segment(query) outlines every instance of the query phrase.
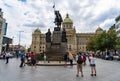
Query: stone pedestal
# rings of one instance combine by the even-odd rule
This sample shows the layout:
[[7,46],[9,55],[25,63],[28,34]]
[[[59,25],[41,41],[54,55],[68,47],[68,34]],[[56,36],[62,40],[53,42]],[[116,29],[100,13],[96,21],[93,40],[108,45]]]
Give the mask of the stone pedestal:
[[61,31],[53,31],[52,42],[53,43],[57,43],[55,44],[61,43],[61,33],[62,35]]
[[50,61],[62,61],[65,53],[67,52],[67,42],[61,42],[62,38],[61,39],[62,35],[62,32],[60,31],[55,31],[54,29],[52,37],[52,41],[48,43],[46,43],[46,51],[47,59]]

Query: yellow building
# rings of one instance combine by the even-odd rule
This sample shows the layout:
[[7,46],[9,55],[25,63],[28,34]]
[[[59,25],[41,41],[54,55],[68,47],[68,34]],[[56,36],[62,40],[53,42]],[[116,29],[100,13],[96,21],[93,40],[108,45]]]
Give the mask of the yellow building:
[[[69,51],[73,54],[77,52],[86,52],[86,45],[90,37],[91,37],[97,34],[102,32],[104,30],[99,27],[96,29],[95,33],[76,33],[76,30],[74,26],[73,28],[73,21],[70,19],[68,14],[67,14],[65,19],[63,20],[62,24],[62,28],[65,28],[66,29],[66,33],[68,42],[67,41],[68,51]],[[41,33],[41,32],[38,28],[33,32],[32,37],[31,51],[32,51],[37,54],[43,52],[47,51],[46,50],[46,42],[45,38],[46,38],[45,34]]]

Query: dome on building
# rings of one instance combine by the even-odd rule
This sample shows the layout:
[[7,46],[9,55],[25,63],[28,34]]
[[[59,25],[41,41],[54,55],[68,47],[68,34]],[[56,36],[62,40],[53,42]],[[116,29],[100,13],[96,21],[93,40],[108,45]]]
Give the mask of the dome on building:
[[103,29],[99,27],[95,30],[98,31],[103,31]]
[[41,33],[41,32],[38,28],[33,32],[37,32]]
[[96,29],[96,33],[98,34],[103,32],[103,29],[99,27]]
[[70,17],[69,19],[69,14],[66,14],[66,17],[63,21],[63,23],[73,23],[73,21],[72,21]]

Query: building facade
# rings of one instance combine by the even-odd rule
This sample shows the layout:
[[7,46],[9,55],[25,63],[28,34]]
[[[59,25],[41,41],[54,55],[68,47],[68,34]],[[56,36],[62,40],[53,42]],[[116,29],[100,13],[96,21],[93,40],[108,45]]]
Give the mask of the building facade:
[[1,7],[0,10],[0,54],[1,54],[3,43],[2,45],[3,37],[6,33],[6,26],[7,28],[6,24],[7,26],[6,21],[3,17],[3,13]]
[[120,35],[120,15],[116,17],[115,20],[116,21],[115,25],[116,31],[119,37]]
[[[97,34],[102,32],[103,31],[99,26],[97,29],[95,32],[96,33],[76,33],[76,30],[74,26],[73,28],[73,22],[71,18],[70,19],[69,14],[67,14],[65,19],[63,20],[62,25],[62,30],[64,27],[66,31],[67,41],[68,39],[67,43],[67,47],[68,51],[69,51],[73,54],[75,54],[77,52],[86,52],[86,46],[89,39],[90,38],[93,36],[95,36]],[[47,51],[46,50],[46,39],[45,41],[46,35],[42,33],[41,33],[40,29],[37,28],[32,34],[32,37],[31,50],[32,51],[37,54],[43,52]]]

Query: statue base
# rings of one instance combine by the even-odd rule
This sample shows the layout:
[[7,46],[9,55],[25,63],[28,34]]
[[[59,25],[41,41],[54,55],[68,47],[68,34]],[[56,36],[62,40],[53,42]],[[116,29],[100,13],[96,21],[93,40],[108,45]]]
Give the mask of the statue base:
[[60,31],[56,31],[56,28],[60,29],[58,28],[60,27],[55,27],[54,31],[53,32],[52,38],[52,42],[47,42],[46,45],[46,50],[47,60],[50,61],[63,61],[64,54],[67,52],[67,42],[61,42],[62,37],[61,39],[62,36],[62,32],[59,30]]
[[46,44],[48,48],[47,47],[46,53],[48,62],[49,61],[63,61],[64,54],[67,52],[67,43],[51,43],[53,44],[48,43]]

